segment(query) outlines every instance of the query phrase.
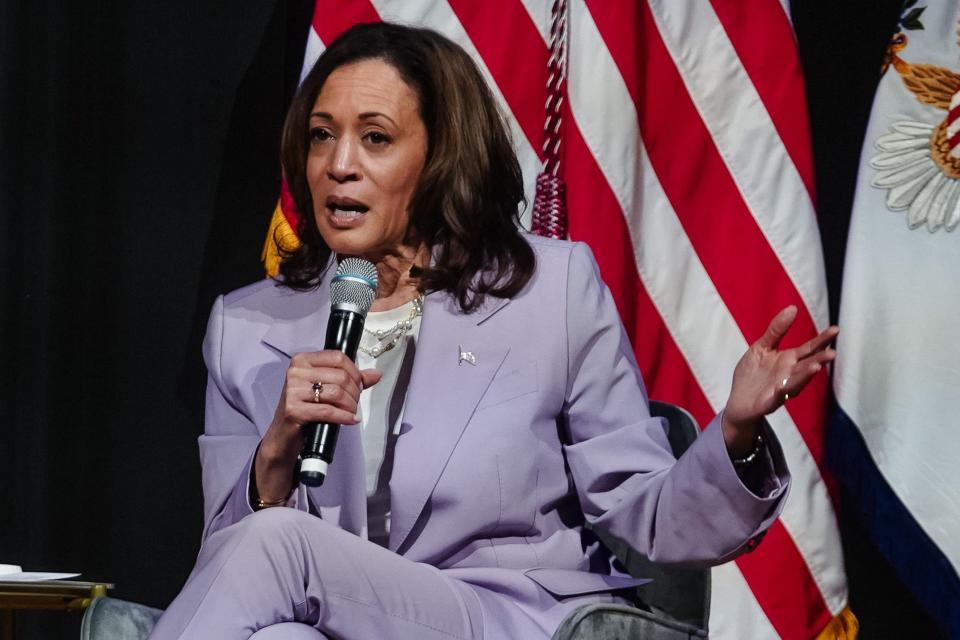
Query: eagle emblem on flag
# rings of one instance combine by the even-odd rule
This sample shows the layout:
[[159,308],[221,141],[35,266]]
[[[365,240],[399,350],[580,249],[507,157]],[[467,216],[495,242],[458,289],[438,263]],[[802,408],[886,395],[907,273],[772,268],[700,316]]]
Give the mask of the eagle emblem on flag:
[[[874,187],[888,190],[885,205],[894,212],[905,211],[908,228],[915,229],[924,225],[932,233],[942,229],[950,233],[960,224],[960,73],[932,64],[914,64],[899,57],[908,44],[908,36],[900,30],[892,39],[885,58],[884,71],[891,67],[899,74],[905,86],[921,104],[931,105],[946,112],[938,124],[902,119],[892,124],[889,132],[877,138],[875,145],[878,153],[870,159],[870,166],[877,171],[871,182]],[[905,28],[923,28],[905,24]]]

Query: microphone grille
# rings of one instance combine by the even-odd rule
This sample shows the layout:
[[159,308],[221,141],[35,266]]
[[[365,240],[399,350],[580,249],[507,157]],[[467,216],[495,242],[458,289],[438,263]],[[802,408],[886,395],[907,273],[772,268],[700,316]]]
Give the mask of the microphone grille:
[[347,304],[357,307],[365,315],[374,301],[377,287],[377,274],[376,267],[369,261],[361,258],[347,257],[340,261],[331,285],[331,302],[332,306]]

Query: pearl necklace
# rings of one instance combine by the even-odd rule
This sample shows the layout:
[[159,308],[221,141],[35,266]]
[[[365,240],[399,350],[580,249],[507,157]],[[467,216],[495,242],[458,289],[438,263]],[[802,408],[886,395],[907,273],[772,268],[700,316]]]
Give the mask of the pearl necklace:
[[387,329],[374,331],[364,327],[364,333],[374,337],[378,342],[375,346],[367,348],[362,345],[357,346],[359,350],[370,357],[375,358],[397,346],[402,338],[412,329],[413,322],[417,317],[422,315],[423,294],[418,294],[412,301],[412,309],[407,318],[399,321],[393,326]]

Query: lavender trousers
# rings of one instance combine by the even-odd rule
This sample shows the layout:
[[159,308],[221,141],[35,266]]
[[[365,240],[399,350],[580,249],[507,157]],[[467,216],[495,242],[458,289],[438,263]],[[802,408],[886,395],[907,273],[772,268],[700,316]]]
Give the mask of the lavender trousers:
[[[535,640],[548,638],[550,633],[531,620],[528,628],[518,628],[517,607],[506,597],[445,575],[435,567],[410,560],[299,510],[273,507],[250,515],[208,537],[184,588],[161,617],[150,638],[154,640],[193,639],[315,640],[324,638],[343,640],[378,638],[430,640],[521,638]],[[504,629],[498,622],[510,620],[510,629]]]

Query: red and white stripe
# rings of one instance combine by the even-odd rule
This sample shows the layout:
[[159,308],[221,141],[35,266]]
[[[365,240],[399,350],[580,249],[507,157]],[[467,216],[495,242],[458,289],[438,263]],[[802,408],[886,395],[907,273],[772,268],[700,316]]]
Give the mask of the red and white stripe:
[[[561,169],[566,183],[570,236],[590,243],[630,334],[651,396],[686,406],[703,425],[724,406],[734,364],[779,308],[794,303],[801,309],[788,344],[801,343],[827,324],[826,286],[812,197],[813,175],[802,79],[786,2],[779,0],[648,0],[644,2],[579,0],[570,1],[567,95]],[[795,482],[784,512],[757,551],[715,571],[711,611],[711,638],[814,638],[848,603],[837,525],[821,467],[827,379],[822,373],[804,393],[769,418],[782,443]],[[478,62],[511,126],[530,204],[541,162],[551,0],[317,0],[304,68],[308,69],[331,39],[355,22],[386,20],[435,28],[465,48]]]

